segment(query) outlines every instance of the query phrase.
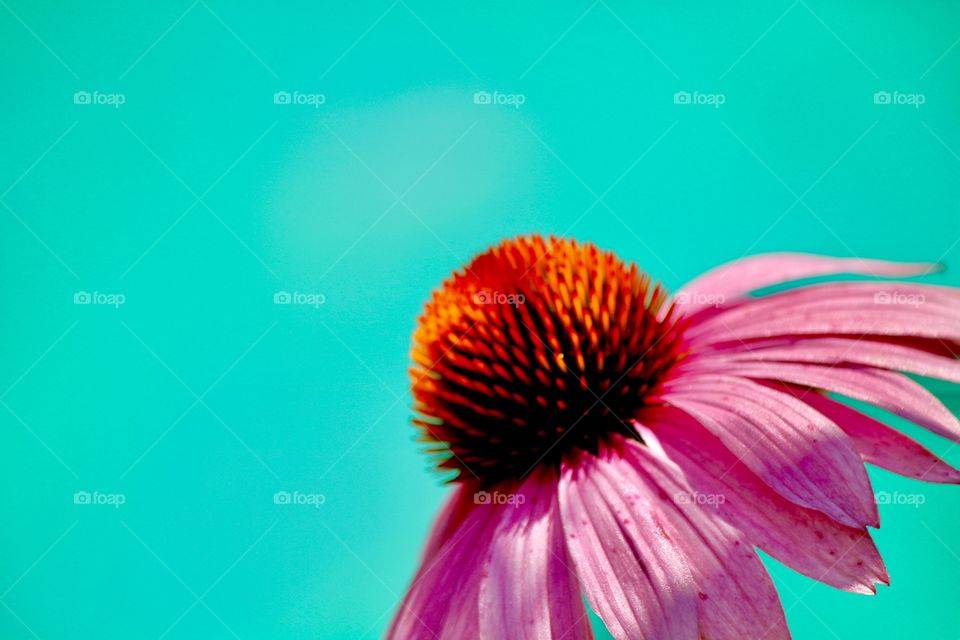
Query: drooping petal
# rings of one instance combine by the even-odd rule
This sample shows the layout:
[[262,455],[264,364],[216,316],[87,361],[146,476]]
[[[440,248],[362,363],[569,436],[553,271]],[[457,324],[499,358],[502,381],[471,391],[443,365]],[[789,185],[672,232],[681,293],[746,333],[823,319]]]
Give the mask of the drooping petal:
[[695,323],[684,335],[693,347],[728,341],[739,341],[784,335],[839,334],[890,336],[920,336],[955,341],[960,340],[960,295],[956,290],[926,285],[908,285],[897,283],[856,282],[815,285],[766,296],[722,311]]
[[705,300],[712,296],[723,296],[728,299],[741,297],[752,291],[783,282],[833,274],[861,274],[892,277],[906,277],[928,273],[937,269],[937,265],[928,263],[901,263],[853,258],[840,258],[794,253],[775,253],[752,256],[719,266],[692,281],[679,290],[677,297],[685,301],[679,305],[685,314],[691,314],[709,305]]
[[790,637],[778,595],[767,572],[752,546],[742,533],[725,522],[708,501],[701,501],[674,464],[656,455],[652,450],[633,441],[623,441],[623,459],[614,460],[602,470],[615,486],[622,486],[626,503],[632,507],[643,502],[645,495],[659,505],[661,524],[669,537],[677,542],[688,559],[698,590],[699,627],[700,637],[721,640],[741,640],[745,638],[766,638],[771,640]]
[[889,580],[880,555],[866,529],[843,525],[820,511],[802,507],[778,494],[750,470],[715,437],[690,416],[676,409],[666,408],[644,418],[643,422],[656,436],[667,455],[681,467],[691,486],[702,495],[712,496],[718,513],[743,533],[749,541],[796,571],[833,587],[857,593],[875,593],[875,582],[888,584]]
[[877,525],[878,517],[869,480],[861,460],[844,432],[828,419],[793,397],[750,381],[722,375],[686,376],[672,383],[662,395],[663,399],[693,415],[749,468],[783,496],[802,506],[822,511],[836,520],[851,526]]
[[564,537],[557,494],[558,478],[553,470],[533,473],[515,494],[508,497],[512,504],[505,509],[502,520],[495,533],[486,574],[480,588],[480,636],[485,640],[581,640],[593,638],[587,613]]
[[470,511],[462,523],[434,553],[430,559],[423,562],[400,605],[386,636],[388,640],[442,640],[479,636],[478,595],[484,564],[488,556],[493,534],[501,516],[502,506],[489,504],[476,504]]
[[955,342],[960,341],[960,327],[954,320],[933,317],[922,311],[907,309],[896,311],[860,307],[849,309],[833,309],[816,312],[812,310],[781,317],[767,317],[761,320],[739,322],[722,314],[715,315],[717,322],[703,325],[685,335],[695,349],[709,345],[724,342],[742,342],[757,338],[765,338],[786,335],[851,335],[857,338],[864,336],[920,336]]
[[697,590],[686,560],[674,541],[666,537],[656,515],[656,506],[650,498],[629,506],[623,495],[625,487],[612,485],[600,471],[609,461],[584,453],[571,456],[562,472],[560,486],[560,507],[568,546],[589,603],[601,618],[612,635],[619,640],[652,639],[693,639],[697,637]]
[[868,367],[831,367],[815,365],[773,362],[745,363],[736,366],[736,374],[745,377],[787,382],[830,391],[872,404],[904,418],[953,441],[960,442],[960,422],[934,395],[917,383],[902,374]]
[[[807,308],[821,310],[833,307],[846,307],[861,305],[889,310],[926,310],[934,316],[955,310],[960,302],[960,293],[956,289],[938,285],[896,282],[859,281],[855,282],[831,282],[804,286],[748,300],[769,315],[790,313]],[[727,312],[732,319],[755,314],[742,306]]]
[[823,338],[806,338],[799,336],[732,344],[727,349],[708,354],[698,354],[698,359],[727,364],[745,361],[807,362],[833,365],[847,363],[901,371],[960,383],[960,360],[951,354],[934,353],[907,345],[863,339],[837,337]]
[[792,388],[795,395],[838,425],[846,432],[865,461],[898,474],[927,482],[960,483],[960,471],[954,468],[919,443],[896,430],[847,406],[830,399],[813,390]]

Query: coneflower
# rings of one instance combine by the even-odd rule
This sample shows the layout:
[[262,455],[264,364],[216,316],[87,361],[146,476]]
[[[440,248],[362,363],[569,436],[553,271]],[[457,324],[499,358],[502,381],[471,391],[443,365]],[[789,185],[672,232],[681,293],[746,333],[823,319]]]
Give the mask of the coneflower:
[[687,285],[672,298],[639,269],[590,244],[531,236],[507,241],[485,252],[445,282],[428,303],[414,336],[412,377],[418,428],[457,486],[436,521],[420,566],[387,635],[392,639],[591,639],[583,596],[616,638],[789,638],[780,601],[755,547],[813,579],[846,590],[868,594],[889,578],[867,528],[880,525],[865,461],[914,479],[960,483],[960,473],[907,436],[829,397],[828,392],[871,403],[952,440],[960,441],[960,423],[933,395],[899,371],[960,382],[960,292],[943,287],[875,281],[816,284],[754,298],[750,292],[790,280],[839,274],[903,277],[930,272],[933,266],[789,254],[755,256],[720,267]]

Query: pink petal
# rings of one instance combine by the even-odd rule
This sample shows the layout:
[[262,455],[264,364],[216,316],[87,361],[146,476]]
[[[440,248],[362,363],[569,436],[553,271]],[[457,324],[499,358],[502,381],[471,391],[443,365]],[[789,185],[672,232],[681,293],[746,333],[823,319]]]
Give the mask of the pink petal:
[[487,574],[480,587],[480,637],[491,640],[590,639],[593,635],[571,559],[567,553],[557,495],[557,478],[554,472],[542,472],[529,477],[518,492],[510,497],[519,504],[507,508],[494,537]]
[[727,363],[746,360],[753,361],[775,361],[808,362],[828,364],[852,363],[912,373],[960,383],[960,361],[954,357],[942,355],[904,345],[863,339],[841,338],[806,338],[799,336],[788,337],[748,343],[736,343],[726,350],[708,354],[698,354],[698,358]]
[[923,446],[900,432],[849,407],[832,400],[813,390],[793,388],[793,392],[802,400],[844,429],[865,461],[898,474],[927,482],[960,483],[960,472],[938,457]]
[[627,505],[642,502],[645,491],[658,503],[663,516],[661,523],[668,536],[677,542],[687,556],[698,588],[700,637],[737,639],[750,638],[790,638],[789,633],[777,592],[767,572],[752,546],[740,532],[726,523],[712,506],[695,503],[696,494],[674,464],[657,456],[648,448],[632,441],[622,443],[624,459],[611,461],[605,471],[612,482],[623,487]]
[[834,258],[807,254],[791,253],[777,253],[749,257],[719,266],[689,283],[678,292],[678,297],[686,302],[679,305],[687,315],[710,305],[702,300],[708,296],[722,296],[731,300],[741,297],[752,291],[783,282],[833,274],[862,274],[893,277],[904,277],[918,275],[937,270],[937,265],[926,263],[898,263],[874,260]]
[[901,374],[872,368],[832,367],[813,365],[769,362],[765,363],[743,363],[736,366],[735,373],[740,376],[787,382],[827,390],[875,405],[911,421],[949,439],[960,442],[960,422],[936,397],[920,385]]
[[673,383],[662,395],[663,399],[693,415],[748,467],[782,495],[799,505],[822,511],[836,520],[852,526],[877,525],[878,517],[869,480],[861,460],[843,431],[825,417],[791,396],[742,379],[720,375],[683,377]]
[[[762,303],[763,310],[773,313],[781,313],[789,309],[807,305],[830,306],[856,301],[880,308],[895,309],[918,309],[929,308],[936,312],[954,310],[960,302],[960,293],[957,289],[938,285],[896,282],[858,281],[851,282],[817,283],[747,300],[752,304]],[[745,310],[739,307],[733,315],[749,313]]]
[[751,471],[718,440],[692,418],[678,410],[667,408],[644,417],[643,423],[653,431],[669,457],[682,468],[691,486],[703,495],[723,497],[714,499],[718,513],[743,533],[749,541],[796,571],[836,588],[859,593],[875,593],[874,583],[890,583],[880,555],[866,529],[842,525],[820,511],[804,508],[782,497]]
[[479,630],[478,596],[483,567],[488,556],[493,533],[500,519],[503,507],[483,504],[474,506],[463,522],[435,552],[430,560],[424,560],[405,596],[386,636],[390,640],[445,640],[449,638],[478,637]]
[[867,335],[922,336],[952,340],[960,339],[960,295],[956,290],[926,285],[907,285],[900,283],[855,282],[814,285],[754,299],[699,320],[684,334],[692,346],[792,334],[853,334],[859,337]]
[[568,546],[588,601],[614,637],[620,640],[643,638],[670,639],[692,639],[697,637],[697,591],[685,558],[674,542],[666,537],[655,515],[656,505],[650,500],[629,506],[623,495],[627,487],[612,485],[600,471],[609,462],[585,453],[569,460],[562,472],[560,486],[560,508]]

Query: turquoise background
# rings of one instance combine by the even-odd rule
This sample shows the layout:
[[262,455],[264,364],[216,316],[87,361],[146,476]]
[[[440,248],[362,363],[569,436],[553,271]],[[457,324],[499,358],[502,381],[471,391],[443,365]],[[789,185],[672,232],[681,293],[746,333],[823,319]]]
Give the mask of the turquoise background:
[[[756,252],[783,250],[947,263],[949,271],[930,280],[958,285],[960,254],[960,6],[952,2],[661,2],[307,3],[148,2],[62,3],[0,1],[0,146],[0,293],[0,449],[4,524],[0,531],[0,638],[372,638],[381,635],[417,563],[420,546],[445,489],[412,438],[407,374],[409,338],[423,301],[450,271],[501,238],[532,231],[576,236],[637,262],[672,289],[718,263]],[[769,563],[796,638],[956,638],[960,491],[874,472],[875,490],[923,496],[922,506],[884,505],[878,540],[894,582],[874,598],[841,593]],[[677,91],[724,95],[722,107],[674,104]],[[924,95],[923,106],[873,104],[876,91]],[[124,295],[122,306],[73,304],[78,291]],[[278,291],[323,294],[319,306],[273,304]],[[476,91],[523,94],[523,105],[474,104]],[[124,495],[122,506],[73,504],[79,491]],[[278,490],[325,496],[320,506],[274,504]],[[123,105],[73,103],[79,91],[122,94]],[[323,105],[273,103],[277,91],[324,96]],[[917,435],[956,464],[960,454],[946,442]],[[954,411],[960,410],[957,389],[933,384]]]

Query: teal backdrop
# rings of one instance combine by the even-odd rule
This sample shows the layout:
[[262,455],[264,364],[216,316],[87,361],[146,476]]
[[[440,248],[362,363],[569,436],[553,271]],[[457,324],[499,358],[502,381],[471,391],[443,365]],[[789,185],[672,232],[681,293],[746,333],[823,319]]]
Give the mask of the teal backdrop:
[[[374,638],[382,635],[418,561],[419,550],[446,489],[413,438],[407,372],[410,336],[424,300],[448,273],[493,242],[534,231],[586,239],[639,264],[672,289],[714,265],[752,253],[785,250],[946,263],[948,271],[925,280],[960,285],[960,5],[949,1],[597,2],[514,2],[232,3],[221,0],[80,3],[0,0],[0,195],[0,344],[0,499],[0,638]],[[960,564],[960,489],[912,482],[872,469],[875,489],[887,496],[877,537],[893,582],[872,598],[833,591],[768,560],[796,638],[955,638]],[[897,423],[957,464],[960,450]],[[930,383],[955,412],[960,411],[958,389]]]

